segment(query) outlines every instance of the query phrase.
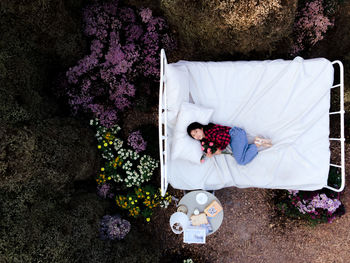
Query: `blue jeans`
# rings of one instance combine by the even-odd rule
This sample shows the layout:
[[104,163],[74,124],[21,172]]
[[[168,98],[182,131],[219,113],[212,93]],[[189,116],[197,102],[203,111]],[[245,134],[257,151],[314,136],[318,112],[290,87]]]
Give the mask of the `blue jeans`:
[[254,144],[248,144],[247,136],[245,131],[243,129],[236,127],[234,127],[230,129],[229,133],[231,137],[230,145],[232,150],[233,155],[239,165],[244,165],[248,163],[254,159],[258,153],[257,146]]

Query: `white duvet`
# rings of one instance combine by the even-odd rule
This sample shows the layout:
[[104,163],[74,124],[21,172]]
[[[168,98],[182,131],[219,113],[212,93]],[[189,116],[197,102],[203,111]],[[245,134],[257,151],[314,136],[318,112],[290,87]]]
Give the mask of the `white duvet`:
[[174,188],[187,190],[198,189],[215,190],[225,187],[234,186],[242,188],[253,187],[283,189],[315,190],[321,188],[327,184],[330,157],[329,142],[329,123],[330,89],[333,83],[333,65],[327,60],[322,58],[305,60],[299,57],[291,61],[282,60],[264,61],[212,62],[197,62],[179,61],[178,64],[185,65],[189,72],[190,94],[194,103],[214,109],[212,122],[223,125],[241,127],[252,137],[258,135],[265,136],[272,139],[273,147],[261,151],[253,161],[244,166],[238,165],[231,155],[218,155],[202,164],[196,164],[179,159],[173,160],[169,157],[168,168],[168,181]]

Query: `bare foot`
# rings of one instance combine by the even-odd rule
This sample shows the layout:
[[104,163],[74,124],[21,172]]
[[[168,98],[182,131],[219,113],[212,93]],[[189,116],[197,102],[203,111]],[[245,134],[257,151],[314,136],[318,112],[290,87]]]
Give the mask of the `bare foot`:
[[269,139],[262,138],[257,136],[256,138],[255,136],[254,143],[257,147],[271,147],[272,145],[271,140]]

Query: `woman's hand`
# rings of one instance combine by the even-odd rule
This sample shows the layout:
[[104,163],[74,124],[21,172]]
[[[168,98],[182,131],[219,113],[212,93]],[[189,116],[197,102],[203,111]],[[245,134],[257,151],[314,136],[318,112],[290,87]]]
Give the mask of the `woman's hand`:
[[217,149],[217,151],[213,154],[216,155],[221,154],[223,152],[219,149]]
[[206,156],[210,158],[214,156],[213,155],[210,151],[210,153],[206,153]]
[[223,152],[219,149],[217,149],[217,150],[214,154],[210,152],[211,153],[206,153],[206,156],[210,158],[214,156],[212,155],[217,155],[222,153]]

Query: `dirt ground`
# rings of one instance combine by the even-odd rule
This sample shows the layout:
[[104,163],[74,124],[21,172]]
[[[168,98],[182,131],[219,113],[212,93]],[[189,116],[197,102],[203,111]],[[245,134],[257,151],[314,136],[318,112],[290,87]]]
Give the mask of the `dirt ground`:
[[[313,227],[301,221],[276,217],[272,200],[273,190],[261,189],[241,189],[232,187],[219,190],[214,193],[221,202],[224,209],[224,219],[222,225],[215,233],[208,237],[206,245],[198,244],[184,244],[182,240],[183,236],[173,234],[169,226],[170,215],[176,211],[175,202],[167,209],[158,211],[155,216],[153,224],[149,226],[149,230],[160,239],[160,247],[172,253],[189,254],[195,262],[209,262],[232,263],[236,262],[255,263],[263,262],[268,263],[284,262],[327,263],[350,262],[350,213],[346,212],[346,214],[329,224],[323,224]],[[345,205],[345,209],[348,209],[350,202],[349,188],[345,188],[341,196],[341,200]],[[183,197],[183,192],[171,189],[169,191],[173,193],[179,198]],[[346,144],[346,157],[350,158],[350,144]],[[349,183],[350,160],[347,164],[347,183]]]

